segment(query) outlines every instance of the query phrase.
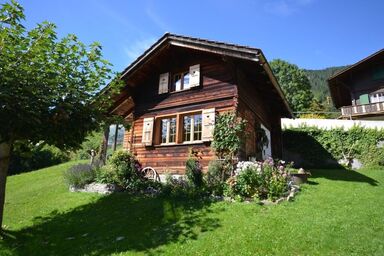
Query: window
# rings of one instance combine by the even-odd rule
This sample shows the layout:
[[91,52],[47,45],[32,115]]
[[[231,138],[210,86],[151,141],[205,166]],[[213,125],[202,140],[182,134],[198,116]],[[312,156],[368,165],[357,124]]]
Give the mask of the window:
[[188,115],[183,117],[183,141],[186,142],[199,141],[201,140],[202,132],[202,115],[200,114],[196,114],[192,115]]
[[382,92],[378,93],[370,94],[370,102],[373,103],[383,102],[384,100],[384,93],[380,93]]
[[183,72],[181,73],[175,74],[173,77],[172,87],[172,91],[179,91],[187,89],[191,88],[190,87],[190,76],[189,72]]
[[176,118],[174,117],[170,118],[166,118],[161,120],[161,143],[164,144],[175,143],[176,141]]

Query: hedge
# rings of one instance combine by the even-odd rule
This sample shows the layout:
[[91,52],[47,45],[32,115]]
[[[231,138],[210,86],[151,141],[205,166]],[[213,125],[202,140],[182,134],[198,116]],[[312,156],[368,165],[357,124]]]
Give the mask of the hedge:
[[384,147],[381,145],[384,144],[384,130],[380,130],[355,126],[348,130],[338,128],[326,130],[315,127],[304,126],[297,128],[288,128],[283,131],[283,156],[286,160],[293,161],[298,165],[305,167],[316,168],[332,168],[338,166],[338,160],[342,159],[346,156],[357,159],[367,166],[375,166],[384,164]]

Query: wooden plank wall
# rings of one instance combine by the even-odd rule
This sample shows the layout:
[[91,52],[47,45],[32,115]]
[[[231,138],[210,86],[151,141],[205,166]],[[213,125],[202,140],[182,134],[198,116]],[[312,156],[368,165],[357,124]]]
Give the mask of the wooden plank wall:
[[251,133],[255,131],[250,128],[253,126],[253,128],[261,123],[271,132],[271,144],[272,154],[274,158],[281,158],[282,152],[281,127],[280,115],[271,95],[272,85],[266,83],[265,79],[260,72],[260,79],[256,81],[251,82],[241,70],[237,70],[238,83],[239,103],[237,108],[239,115],[247,120],[251,125],[247,125],[247,134],[250,134],[241,152],[241,156],[247,159],[253,152],[256,147],[254,139],[256,137]]
[[237,90],[234,80],[233,74],[224,61],[216,58],[205,58],[207,59],[192,60],[184,65],[187,67],[192,64],[200,64],[202,86],[181,92],[171,93],[164,95],[158,95],[158,76],[154,77],[149,84],[142,85],[143,88],[136,94],[134,116],[135,116],[133,128],[130,132],[126,132],[124,139],[124,146],[127,150],[131,144],[131,152],[133,152],[144,167],[149,166],[155,168],[158,173],[184,174],[185,170],[185,163],[188,157],[189,150],[191,147],[202,152],[202,156],[201,162],[206,172],[210,160],[214,159],[215,155],[210,146],[210,142],[206,143],[192,144],[181,144],[169,146],[154,145],[149,147],[143,146],[141,142],[142,138],[143,119],[147,117],[154,117],[164,115],[172,115],[180,112],[193,111],[201,111],[202,109],[215,108],[217,112],[223,112],[231,110],[235,110]]

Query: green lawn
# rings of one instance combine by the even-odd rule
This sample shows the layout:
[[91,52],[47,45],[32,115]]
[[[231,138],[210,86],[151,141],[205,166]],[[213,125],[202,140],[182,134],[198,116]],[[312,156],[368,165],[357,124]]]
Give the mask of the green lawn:
[[61,174],[71,163],[20,175],[9,177],[8,182],[4,224],[8,230],[1,244],[0,255],[106,255],[155,254],[178,255],[384,255],[384,170],[373,169],[356,172],[341,170],[320,170],[312,171],[313,175],[310,182],[296,198],[294,202],[288,202],[275,206],[260,206],[256,204],[176,200],[164,198],[136,198],[123,193],[106,196],[82,193],[70,193],[62,182]]

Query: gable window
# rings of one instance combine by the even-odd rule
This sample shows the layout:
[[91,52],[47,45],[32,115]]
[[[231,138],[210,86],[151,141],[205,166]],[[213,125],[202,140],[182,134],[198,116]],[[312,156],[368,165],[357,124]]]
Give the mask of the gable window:
[[188,115],[183,117],[183,141],[186,142],[201,141],[202,137],[202,115],[200,114],[195,114],[193,115]]
[[174,143],[176,142],[176,117],[173,117],[169,118],[165,118],[161,120],[161,144],[165,144]]
[[173,76],[172,87],[172,91],[178,91],[185,90],[190,88],[190,73],[188,72],[180,72],[182,73],[178,73]]

